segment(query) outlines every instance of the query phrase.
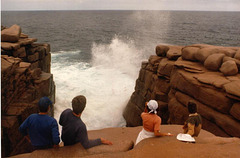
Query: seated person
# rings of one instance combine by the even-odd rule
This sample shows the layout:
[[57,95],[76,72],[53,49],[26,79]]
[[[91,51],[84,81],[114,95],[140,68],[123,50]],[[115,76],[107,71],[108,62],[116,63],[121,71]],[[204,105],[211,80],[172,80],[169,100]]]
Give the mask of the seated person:
[[145,106],[145,110],[144,111],[141,115],[143,123],[143,128],[141,132],[139,134],[136,141],[135,145],[139,143],[141,140],[152,137],[159,136],[172,136],[172,134],[168,133],[161,133],[160,131],[161,119],[157,114],[158,105],[157,101],[153,100],[148,101],[150,102],[146,102]]
[[197,112],[197,106],[193,101],[189,101],[188,104],[189,117],[188,118],[185,123],[183,127],[184,133],[187,134],[191,135],[193,137],[197,137],[199,134],[202,127],[202,121],[201,117]]
[[83,147],[87,149],[98,145],[104,144],[108,145],[112,145],[112,142],[102,138],[100,138],[93,140],[89,140],[88,137],[86,126],[82,120],[81,117],[81,115],[86,105],[86,99],[84,96],[80,95],[75,97],[72,99],[72,109],[74,110],[68,109],[64,110],[61,114],[60,116],[59,123],[62,127],[62,133],[61,137],[64,144],[64,146],[72,145],[77,143],[81,143]]
[[[30,141],[33,146],[34,150],[41,149],[45,149],[54,147],[58,147],[58,145],[60,141],[58,125],[56,119],[47,115],[49,110],[52,103],[50,99],[46,97],[42,97],[39,101],[38,104],[40,113],[36,114],[32,114],[23,122],[19,128],[20,132]],[[27,136],[29,133],[30,139]]]

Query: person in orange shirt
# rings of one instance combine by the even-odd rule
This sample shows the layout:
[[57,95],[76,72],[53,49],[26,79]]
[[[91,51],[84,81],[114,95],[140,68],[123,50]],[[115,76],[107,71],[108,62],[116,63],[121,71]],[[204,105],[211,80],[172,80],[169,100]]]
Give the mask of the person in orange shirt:
[[141,132],[138,135],[135,145],[139,143],[142,140],[148,138],[162,136],[172,136],[172,134],[170,133],[161,133],[160,131],[161,119],[157,114],[158,104],[156,100],[150,100],[151,101],[147,102],[146,101],[145,108],[144,112],[141,115],[141,116],[143,123],[143,128]]

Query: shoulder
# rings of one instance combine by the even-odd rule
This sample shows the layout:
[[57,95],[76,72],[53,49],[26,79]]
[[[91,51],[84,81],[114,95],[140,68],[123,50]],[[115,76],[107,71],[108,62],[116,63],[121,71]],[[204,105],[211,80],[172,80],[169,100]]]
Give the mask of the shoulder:
[[63,115],[69,115],[67,114],[72,113],[72,110],[71,109],[67,109],[65,110],[60,114]]
[[157,115],[154,116],[156,121],[159,122],[160,121],[161,123],[161,117]]
[[141,116],[145,116],[150,114],[149,113],[143,112],[142,111]]
[[38,114],[36,113],[32,114],[28,117],[38,117]]
[[34,113],[35,114],[31,114],[27,119],[31,119],[30,120],[38,117],[38,114]]
[[87,128],[85,124],[81,119],[82,118],[78,119],[75,121],[75,127],[79,130],[87,130]]

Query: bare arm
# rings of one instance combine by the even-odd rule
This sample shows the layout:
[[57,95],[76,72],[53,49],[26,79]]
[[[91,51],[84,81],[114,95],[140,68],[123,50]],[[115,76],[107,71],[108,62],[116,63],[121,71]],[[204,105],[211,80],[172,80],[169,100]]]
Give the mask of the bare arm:
[[160,130],[155,130],[154,133],[154,135],[158,137],[165,136],[173,136],[173,134],[169,133],[161,133]]
[[103,138],[99,138],[101,139],[101,143],[107,145],[112,145],[114,144],[110,141]]

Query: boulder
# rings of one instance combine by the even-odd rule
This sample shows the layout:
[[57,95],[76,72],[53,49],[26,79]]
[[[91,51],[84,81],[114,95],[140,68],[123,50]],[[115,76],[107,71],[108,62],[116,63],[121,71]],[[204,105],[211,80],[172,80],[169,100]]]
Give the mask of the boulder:
[[198,52],[199,48],[197,47],[193,47],[187,46],[183,48],[182,51],[182,59],[186,60],[195,61],[196,61],[195,54]]
[[226,76],[230,76],[235,75],[238,73],[238,68],[235,61],[231,60],[224,62],[221,66],[219,70]]
[[237,66],[239,72],[240,70],[240,60],[230,57],[225,56],[223,59],[223,63],[230,60],[232,61],[236,61],[235,62]]
[[195,59],[196,59],[202,63],[204,63],[208,56],[214,54],[218,53],[218,48],[212,46],[210,47],[204,47],[198,50],[194,55]]
[[164,57],[165,57],[169,49],[170,49],[169,46],[165,45],[157,45],[155,49],[156,51],[157,56]]
[[218,70],[222,63],[223,57],[226,55],[222,54],[211,54],[213,55],[209,55],[206,60],[205,59],[204,66],[208,69],[214,71],[218,71]]
[[15,24],[13,25],[9,28],[7,28],[1,31],[1,41],[4,42],[9,42],[14,43],[18,41],[20,37],[21,31],[21,30],[20,26],[19,26]]
[[181,58],[182,53],[181,48],[182,50],[182,46],[171,46],[169,50],[167,51],[167,55],[166,55],[169,60],[177,60],[180,56]]
[[234,58],[240,60],[240,50],[239,48],[236,52],[236,55],[235,53]]
[[226,56],[230,57],[234,57],[236,53],[236,50],[230,48],[224,47],[220,49],[219,48],[219,53],[225,54]]

